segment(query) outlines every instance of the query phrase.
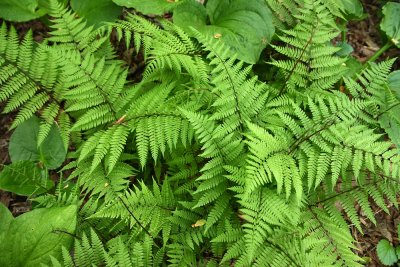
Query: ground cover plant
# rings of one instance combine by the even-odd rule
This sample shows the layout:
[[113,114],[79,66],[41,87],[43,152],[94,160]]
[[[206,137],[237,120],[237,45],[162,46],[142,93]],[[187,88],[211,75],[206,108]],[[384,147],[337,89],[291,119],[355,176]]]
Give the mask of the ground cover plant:
[[[26,20],[47,14],[50,35],[40,43],[34,42],[30,31],[20,40],[14,27],[3,24],[0,30],[0,101],[5,103],[3,113],[15,113],[9,150],[12,163],[1,168],[0,189],[29,197],[33,210],[14,218],[6,207],[0,203],[0,266],[343,266],[362,266],[367,262],[356,253],[356,242],[348,229],[350,224],[362,232],[359,208],[372,223],[377,223],[372,204],[388,212],[387,203],[398,206],[400,159],[398,147],[400,143],[400,72],[391,70],[396,58],[374,63],[378,56],[391,47],[399,47],[400,21],[397,15],[400,4],[388,1],[383,7],[381,29],[388,43],[363,66],[349,55],[352,47],[336,38],[346,31],[346,20],[364,16],[359,1],[296,0],[292,1],[256,0],[252,2],[239,0],[177,1],[121,1],[65,1],[38,1],[36,6],[6,4],[13,10],[26,9],[27,17],[1,16],[8,20]],[[139,79],[132,79],[129,67],[117,57],[117,46],[123,46],[144,56],[145,68]],[[114,21],[122,6],[126,8],[122,19]],[[143,15],[171,13],[167,18]],[[268,55],[268,61],[260,60],[260,55]]]

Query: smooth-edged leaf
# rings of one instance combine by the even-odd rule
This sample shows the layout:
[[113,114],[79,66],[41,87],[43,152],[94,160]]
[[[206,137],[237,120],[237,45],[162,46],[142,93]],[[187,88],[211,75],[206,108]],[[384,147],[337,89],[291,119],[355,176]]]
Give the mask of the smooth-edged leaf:
[[0,201],[0,244],[5,242],[4,241],[3,238],[4,238],[12,221],[13,221],[13,217],[11,213],[7,207],[2,203]]
[[9,152],[12,162],[24,160],[35,161],[33,162],[41,161],[48,169],[57,169],[63,162],[67,152],[64,145],[58,128],[54,123],[48,135],[39,147],[37,146],[40,121],[37,117],[33,117],[20,125],[19,125],[11,136],[9,148]]
[[359,73],[361,71],[362,67],[362,65],[359,60],[358,60],[353,57],[349,57],[347,61],[345,62],[346,66],[348,69],[348,71],[343,74],[348,77],[352,77]]
[[163,15],[164,14],[171,11],[173,9],[178,5],[182,3],[184,1],[174,0],[121,0],[111,0],[115,3],[120,6],[128,7],[129,8],[133,8],[142,13],[145,14]]
[[389,89],[394,92],[395,96],[397,96],[399,102],[390,106],[385,107],[385,112],[380,115],[379,119],[380,125],[385,131],[388,135],[391,141],[400,149],[400,71],[394,71],[388,76],[387,80]]
[[336,45],[336,46],[341,48],[340,50],[336,52],[336,55],[341,57],[345,57],[350,55],[354,50],[352,46],[349,44],[345,42],[338,42]]
[[397,262],[397,258],[395,249],[394,248],[390,243],[388,240],[384,239],[382,240],[380,240],[377,246],[377,254],[379,258],[380,261],[385,265],[391,265]]
[[42,171],[34,162],[30,161],[18,161],[4,167],[0,174],[0,189],[11,192],[21,195],[29,196],[33,194],[40,194],[46,192],[54,186],[53,181],[47,178],[43,177]]
[[359,19],[363,17],[363,7],[360,1],[358,0],[339,0],[341,1],[344,12],[347,14],[347,17],[352,18]]
[[399,260],[400,256],[400,246],[396,246],[395,251],[396,251],[396,255]]
[[73,10],[79,15],[83,17],[91,24],[98,26],[103,22],[111,22],[118,18],[122,11],[122,7],[118,6],[113,2],[109,0],[71,0],[70,4]]
[[382,29],[395,45],[400,48],[400,3],[391,2],[387,2],[382,8],[383,18],[380,24],[381,29]]
[[76,223],[77,205],[73,205],[65,207],[56,207],[37,209],[23,214],[12,221],[2,243],[0,245],[0,250],[2,253],[2,257],[0,257],[0,266],[6,266],[10,267],[15,266],[35,267],[44,264],[50,265],[50,256],[60,260],[62,259],[61,249],[62,245],[68,249],[72,244],[74,239],[73,237],[76,227]]
[[396,107],[389,108],[391,109],[384,113],[379,117],[379,121],[381,126],[385,130],[389,137],[392,143],[393,142],[399,149],[400,147],[400,116],[397,114],[400,114],[400,106],[394,106]]
[[38,18],[46,14],[46,10],[41,8],[38,4],[38,0],[0,0],[0,18],[11,21],[20,22],[27,21]]
[[230,50],[230,55],[237,55],[238,58],[248,63],[256,63],[258,60],[262,51],[271,40],[275,30],[272,21],[272,14],[264,1],[260,0],[246,1],[248,0],[208,0],[206,7],[195,1],[189,1],[177,7],[174,11],[173,19],[175,24],[183,28],[189,32],[191,27],[203,34],[220,40],[225,43]]
[[394,71],[391,73],[390,74],[387,79],[389,88],[393,91],[395,92],[395,94],[400,101],[400,70],[396,70],[398,71]]

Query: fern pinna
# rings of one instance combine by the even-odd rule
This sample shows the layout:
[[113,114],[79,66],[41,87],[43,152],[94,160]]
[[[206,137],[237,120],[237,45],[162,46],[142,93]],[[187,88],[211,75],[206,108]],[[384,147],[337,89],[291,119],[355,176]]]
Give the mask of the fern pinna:
[[[229,266],[233,263],[237,266],[361,266],[364,260],[355,253],[356,246],[349,230],[349,222],[362,232],[356,204],[372,222],[376,223],[370,200],[387,212],[386,200],[396,204],[400,167],[398,150],[387,140],[379,120],[383,113],[393,116],[388,110],[399,101],[386,87],[386,78],[393,60],[374,65],[354,77],[345,77],[347,59],[336,56],[338,48],[326,44],[338,34],[334,16],[340,16],[342,10],[331,1],[290,1],[278,8],[276,1],[266,1],[285,29],[278,32],[279,43],[271,45],[279,55],[268,64],[279,72],[272,84],[260,81],[250,66],[230,56],[229,50],[216,38],[193,31],[190,36],[169,21],[161,21],[157,26],[138,16],[129,15],[125,19],[95,30],[56,1],[49,2],[53,25],[49,38],[40,44],[33,45],[30,32],[19,42],[15,29],[3,25],[0,32],[0,101],[7,101],[3,112],[18,110],[13,128],[37,113],[42,118],[39,142],[44,139],[53,123],[57,122],[66,147],[70,148],[70,161],[63,168],[69,175],[68,181],[76,184],[75,190],[63,193],[60,186],[60,198],[50,195],[35,199],[41,205],[50,206],[79,201],[81,207],[75,245],[71,248],[63,248],[62,259],[51,258],[52,266],[159,266],[166,263],[170,266]],[[112,32],[117,33],[119,40],[145,55],[146,67],[142,81],[135,84],[129,83],[127,67],[117,58],[109,37]],[[346,92],[337,91],[336,84],[343,79],[346,85]],[[296,13],[287,12],[291,6],[297,7]]]

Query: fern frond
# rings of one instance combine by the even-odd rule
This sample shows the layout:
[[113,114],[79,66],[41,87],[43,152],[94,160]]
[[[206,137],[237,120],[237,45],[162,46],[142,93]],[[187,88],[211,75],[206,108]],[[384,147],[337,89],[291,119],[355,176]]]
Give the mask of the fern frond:
[[145,80],[153,79],[162,71],[169,69],[173,71],[175,75],[180,76],[183,70],[193,78],[195,84],[202,85],[207,83],[208,79],[208,67],[202,59],[199,45],[195,42],[185,33],[178,27],[167,21],[162,21],[162,29],[145,19],[138,16],[129,15],[124,21],[120,21],[111,25],[111,28],[115,28],[119,34],[119,38],[124,37],[128,47],[128,45],[133,36],[135,46],[137,53],[143,46],[144,54],[148,61],[144,75]]
[[337,57],[333,54],[340,48],[334,48],[326,45],[326,43],[331,41],[338,34],[336,26],[330,10],[320,1],[305,1],[304,6],[298,9],[300,14],[294,15],[299,22],[293,29],[287,30],[283,30],[279,37],[282,42],[286,43],[286,46],[273,46],[278,52],[288,57],[288,60],[276,60],[270,63],[281,69],[285,76],[285,80],[281,92],[286,88],[289,91],[309,89],[325,90],[332,87],[341,77],[346,69],[344,63],[346,59]]
[[[108,50],[109,40],[109,36],[106,34],[99,34],[101,31],[94,31],[92,26],[87,26],[87,23],[85,19],[81,17],[77,17],[77,14],[64,6],[64,4],[56,0],[49,0],[46,4],[50,14],[53,18],[51,22],[50,28],[52,28],[51,35],[47,40],[58,44],[53,48],[60,50],[68,50],[70,49],[79,51],[83,54],[95,53],[102,49]],[[99,52],[100,56],[103,53]]]
[[0,30],[0,92],[0,102],[8,100],[3,112],[8,113],[20,109],[12,126],[14,128],[29,118],[44,107],[52,97],[52,88],[58,76],[58,68],[54,64],[55,58],[41,46],[34,48],[32,41],[32,32],[27,34],[20,44],[17,34],[13,27],[8,32],[5,24],[3,24]]

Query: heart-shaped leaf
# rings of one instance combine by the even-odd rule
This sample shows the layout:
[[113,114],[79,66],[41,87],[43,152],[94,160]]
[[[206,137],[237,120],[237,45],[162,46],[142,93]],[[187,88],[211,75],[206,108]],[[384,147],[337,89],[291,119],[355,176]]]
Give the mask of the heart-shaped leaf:
[[32,20],[42,16],[46,14],[46,10],[41,8],[39,5],[38,0],[0,0],[0,17],[6,20],[20,22]]
[[6,206],[2,205],[4,204],[0,202],[0,240],[0,244],[4,243],[4,240],[3,240],[8,230],[9,226],[13,219],[13,217],[11,213]]
[[68,248],[72,245],[74,239],[73,237],[76,227],[76,223],[77,205],[72,205],[65,207],[56,207],[37,209],[23,214],[10,222],[2,241],[0,244],[0,249],[2,256],[0,259],[0,266],[4,266],[15,267],[19,266],[34,267],[44,265],[51,265],[51,260],[50,256],[60,260],[62,259],[61,246]]
[[336,45],[336,46],[341,48],[340,50],[336,52],[336,55],[341,57],[345,57],[350,55],[354,50],[352,46],[349,44],[345,42],[338,42]]
[[381,28],[396,46],[400,48],[400,3],[391,2],[387,2],[382,8],[383,18],[380,25]]
[[54,123],[48,135],[39,147],[38,145],[38,136],[40,124],[40,120],[36,117],[33,117],[26,121],[16,128],[10,140],[9,151],[11,159],[14,162],[24,160],[28,160],[36,162],[42,162],[48,169],[57,169],[63,162],[67,152],[64,145],[58,128]]
[[120,6],[128,7],[129,8],[133,8],[142,13],[145,14],[163,15],[164,14],[171,11],[173,9],[178,5],[182,3],[182,1],[176,0],[111,0],[115,3]]
[[174,11],[173,19],[175,24],[190,32],[191,26],[204,35],[219,39],[230,49],[230,55],[236,55],[240,59],[248,63],[256,63],[258,60],[262,51],[271,40],[275,30],[272,21],[272,15],[264,1],[260,0],[246,1],[248,0],[208,0],[206,7],[193,0],[185,3],[177,7]]
[[91,24],[98,26],[103,22],[111,22],[118,18],[122,11],[122,8],[113,2],[109,0],[71,0],[70,4],[73,10],[78,14],[83,17]]
[[[396,104],[392,104],[392,106],[385,107],[385,112],[379,117],[379,121],[382,127],[386,132],[393,143],[400,149],[400,105]],[[400,71],[394,71],[388,76],[387,80],[389,89],[388,93],[394,93],[400,102]]]
[[352,18],[359,19],[363,17],[363,7],[359,0],[340,0],[341,3],[344,11],[347,15],[347,17]]
[[30,161],[18,161],[8,165],[4,166],[4,169],[0,173],[0,189],[11,192],[21,195],[29,196],[33,194],[38,194],[46,192],[54,186],[53,181],[43,176],[43,170],[38,167],[34,162]]
[[394,71],[388,76],[387,81],[388,79],[388,85],[391,90],[395,92],[396,95],[400,102],[400,70],[396,70],[398,71]]

